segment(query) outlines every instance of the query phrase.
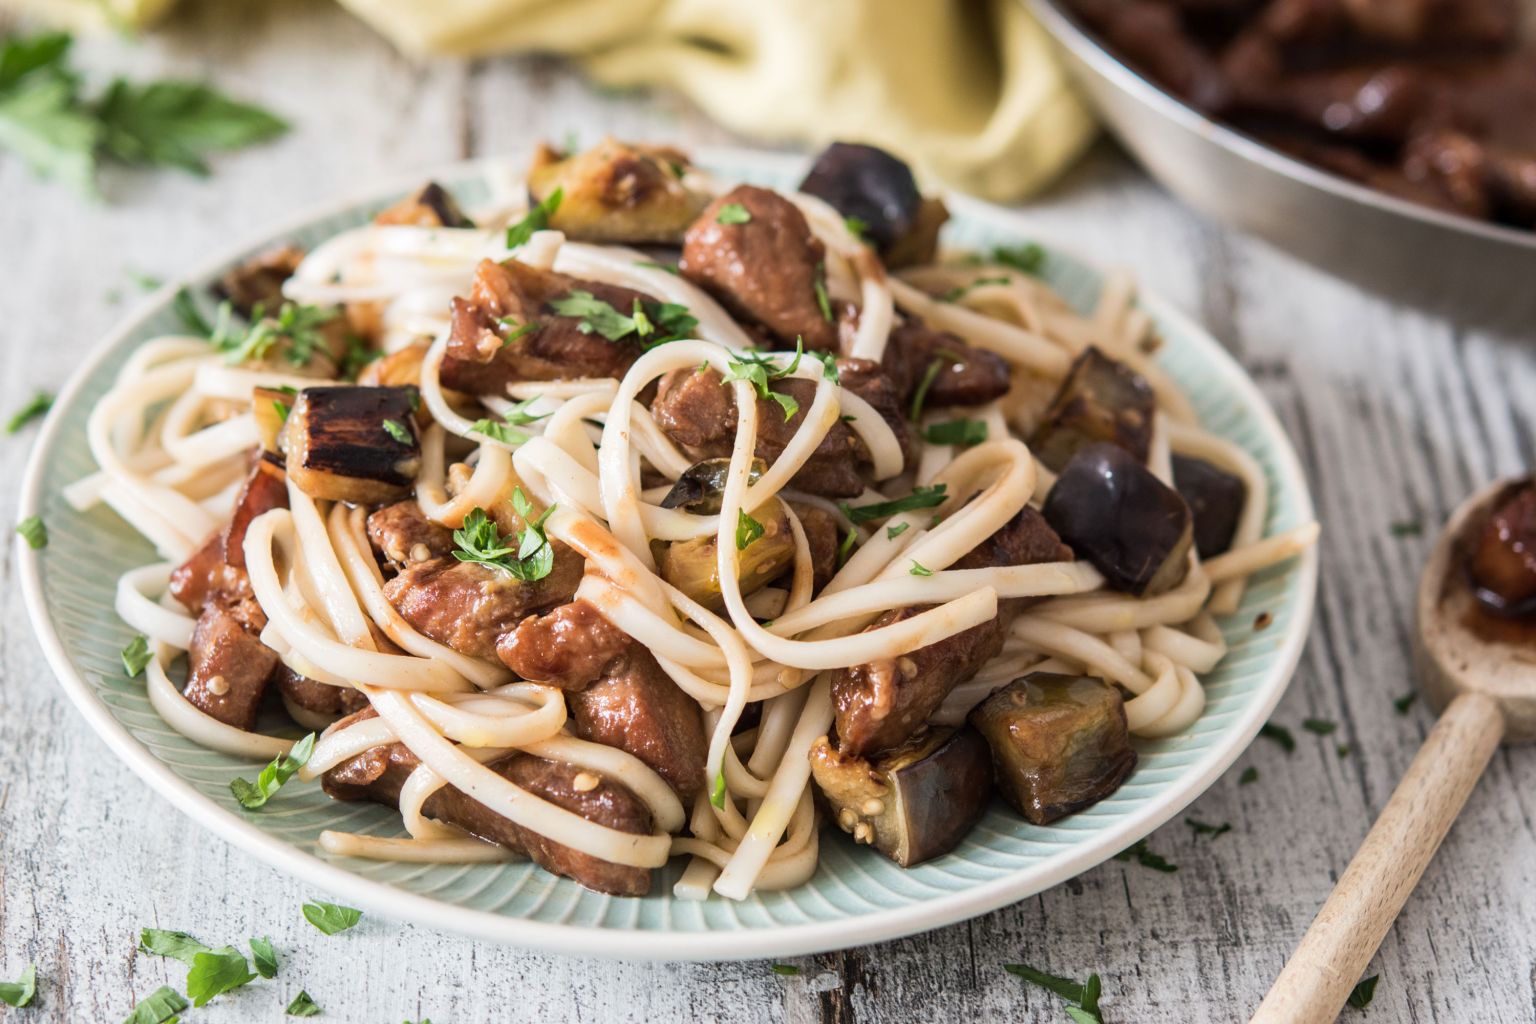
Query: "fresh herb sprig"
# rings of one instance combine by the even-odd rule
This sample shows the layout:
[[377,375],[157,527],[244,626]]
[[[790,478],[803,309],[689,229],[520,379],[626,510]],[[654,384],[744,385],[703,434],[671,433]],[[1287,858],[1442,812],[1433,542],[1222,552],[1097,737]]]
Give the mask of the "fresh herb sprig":
[[16,982],[0,982],[0,1001],[12,1007],[18,1008],[27,1006],[35,996],[36,980],[36,964],[29,964]]
[[5,434],[14,435],[30,422],[44,416],[51,408],[54,402],[54,395],[45,391],[38,391],[10,417],[5,426]]
[[928,442],[936,444],[968,446],[979,444],[987,440],[989,432],[988,424],[983,420],[958,419],[930,424],[925,430],[924,437]]
[[563,199],[563,188],[557,187],[550,195],[530,209],[526,215],[507,229],[505,243],[508,249],[516,248],[527,243],[535,232],[547,229],[550,217],[559,209]]
[[514,489],[512,499],[514,509],[526,524],[516,537],[501,535],[495,521],[481,508],[475,508],[466,516],[460,529],[454,531],[453,537],[457,547],[453,554],[459,561],[476,563],[505,572],[522,582],[534,582],[548,576],[553,567],[553,551],[544,529],[547,520],[557,507],[551,504],[538,518],[532,518],[532,505],[519,487]]
[[232,364],[265,359],[280,342],[286,341],[282,354],[289,364],[298,367],[307,366],[317,351],[324,351],[327,345],[323,330],[341,314],[337,309],[284,302],[275,315],[267,315],[260,303],[253,309],[250,321],[243,329],[233,324],[231,305],[227,302],[220,305],[218,320],[209,334],[213,346]]
[[328,936],[334,935],[354,927],[362,917],[361,910],[322,901],[313,901],[303,904],[301,909],[304,917],[308,922]]
[[799,404],[792,396],[771,390],[769,386],[771,382],[789,377],[797,370],[804,354],[803,341],[797,338],[795,356],[787,366],[781,367],[770,357],[750,352],[737,353],[729,362],[727,372],[723,375],[722,383],[745,381],[753,386],[759,399],[775,401],[781,408],[786,422],[799,411]]
[[240,776],[231,781],[230,788],[237,801],[247,810],[259,810],[296,773],[306,764],[312,754],[316,740],[316,733],[310,733],[298,742],[285,754],[277,755],[260,773],[254,784]]
[[1004,964],[1004,970],[1068,1000],[1069,1005],[1064,1008],[1071,1019],[1078,1024],[1102,1024],[1098,1003],[1101,995],[1101,982],[1098,973],[1091,974],[1086,982],[1081,983],[1035,969],[1023,964]]
[[839,503],[839,507],[845,517],[852,523],[857,525],[909,511],[940,506],[946,499],[947,485],[941,483],[930,486],[919,486],[906,496],[888,501],[859,506],[852,506],[845,502]]
[[517,402],[499,419],[494,420],[486,418],[478,419],[471,427],[471,432],[479,433],[507,445],[516,445],[525,443],[532,438],[528,433],[517,428],[534,423],[549,416],[548,412],[535,414],[528,410],[542,396],[536,395],[527,399]]
[[576,328],[583,333],[595,333],[613,342],[635,338],[647,350],[669,342],[693,337],[699,321],[682,304],[634,300],[630,314],[622,313],[608,302],[597,298],[590,290],[577,289],[548,304],[557,314],[580,320]]

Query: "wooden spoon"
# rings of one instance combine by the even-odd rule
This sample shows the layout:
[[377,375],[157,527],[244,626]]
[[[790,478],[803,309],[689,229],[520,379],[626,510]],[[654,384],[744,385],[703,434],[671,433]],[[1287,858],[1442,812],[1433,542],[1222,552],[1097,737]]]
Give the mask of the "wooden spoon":
[[1466,579],[1464,541],[1476,537],[1497,504],[1522,481],[1504,480],[1481,491],[1456,510],[1436,544],[1422,575],[1417,597],[1414,654],[1422,693],[1441,715],[1393,795],[1254,1016],[1251,1024],[1312,1024],[1334,1020],[1479,779],[1499,742],[1536,742],[1536,622],[1499,619],[1481,610]]

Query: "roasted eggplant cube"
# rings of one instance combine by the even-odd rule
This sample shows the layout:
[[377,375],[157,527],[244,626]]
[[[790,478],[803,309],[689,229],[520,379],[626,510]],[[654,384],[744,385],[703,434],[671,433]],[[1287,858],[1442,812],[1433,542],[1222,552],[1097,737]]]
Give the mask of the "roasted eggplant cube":
[[380,504],[406,497],[420,467],[421,452],[414,419],[419,397],[415,387],[326,386],[301,390],[288,417],[284,434],[288,472],[297,486],[312,498],[362,504]]
[[1085,444],[1100,442],[1116,443],[1144,464],[1148,458],[1156,396],[1147,380],[1127,366],[1090,346],[1076,359],[1028,443],[1034,455],[1051,470],[1058,473]]
[[[661,507],[669,509],[680,509],[696,515],[717,515],[721,509],[723,492],[730,465],[729,458],[715,458],[699,461],[685,470],[662,500]],[[754,459],[749,469],[749,482],[755,483],[766,470],[766,463],[761,459]]]
[[835,142],[821,153],[800,185],[799,191],[823,199],[846,218],[856,219],[861,225],[863,236],[883,252],[909,233],[918,223],[923,197],[907,164],[884,150],[869,145]]
[[1513,617],[1536,615],[1536,478],[1516,486],[1499,497],[1489,518],[1473,541],[1468,566],[1480,602],[1496,614]]
[[536,152],[526,178],[533,202],[547,202],[558,188],[563,199],[549,212],[548,226],[575,240],[607,243],[680,245],[687,229],[714,197],[694,184],[687,155],[670,147],[629,144],[610,138],[581,153],[564,154],[542,145]]
[[452,195],[436,182],[429,182],[413,194],[378,213],[374,219],[376,224],[429,227],[474,228],[473,221],[464,214]]
[[1194,546],[1202,559],[1213,558],[1229,549],[1246,502],[1247,492],[1242,479],[1201,459],[1175,454],[1172,458],[1174,487],[1189,506],[1193,519]]
[[1117,689],[1100,679],[1038,672],[1015,680],[973,709],[968,719],[989,745],[998,788],[1003,798],[1030,822],[1044,826],[1093,804],[1114,792],[1133,771],[1138,757],[1130,745],[1123,699]]
[[1041,511],[1048,523],[1079,557],[1087,560],[1103,574],[1111,588],[1149,597],[1177,586],[1186,576],[1193,537],[1192,515],[1183,498],[1125,450],[1115,445],[1098,443],[1085,447],[1066,465],[1049,492]]
[[[793,563],[796,547],[788,518],[777,501],[773,501],[750,514],[761,526],[763,532],[738,551],[740,592],[745,596],[761,589],[781,574]],[[718,566],[718,537],[712,534],[685,541],[675,541],[660,547],[658,561],[663,578],[694,600],[715,611],[724,608]]]
[[992,766],[985,741],[971,728],[929,727],[899,746],[868,759],[842,756],[824,736],[811,749],[812,775],[837,824],[859,843],[870,844],[903,868],[946,854],[962,840],[981,815],[992,793]]

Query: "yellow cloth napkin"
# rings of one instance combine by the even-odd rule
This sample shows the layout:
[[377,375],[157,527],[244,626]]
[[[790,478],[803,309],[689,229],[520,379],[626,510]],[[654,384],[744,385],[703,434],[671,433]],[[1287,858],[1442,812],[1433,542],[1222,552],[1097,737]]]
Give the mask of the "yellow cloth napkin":
[[[926,176],[992,199],[1018,199],[1045,184],[1077,155],[1093,135],[1093,121],[1067,83],[1047,38],[1017,0],[339,0],[407,53],[477,55],[524,51],[557,52],[577,59],[601,82],[615,86],[651,85],[678,88],[719,122],[746,136],[821,144],[834,139],[869,142],[897,152]],[[147,25],[175,0],[0,0],[0,6],[14,6],[69,24],[105,17],[118,25]]]

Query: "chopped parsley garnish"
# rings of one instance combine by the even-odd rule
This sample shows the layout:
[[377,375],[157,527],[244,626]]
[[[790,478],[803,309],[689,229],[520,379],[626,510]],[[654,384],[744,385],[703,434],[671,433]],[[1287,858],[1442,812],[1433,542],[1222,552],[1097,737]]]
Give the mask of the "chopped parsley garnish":
[[51,393],[43,391],[37,391],[30,400],[19,409],[7,422],[5,429],[6,435],[14,435],[26,425],[32,421],[45,415],[53,405],[54,397]]
[[888,539],[894,539],[902,534],[909,528],[910,524],[904,523],[897,523],[887,527],[886,534]]
[[1240,775],[1238,785],[1248,785],[1257,781],[1259,777],[1259,771],[1256,767],[1248,766]]
[[635,261],[635,265],[664,271],[675,276],[680,274],[679,268],[674,264],[665,263],[657,261],[645,260]]
[[1346,1001],[1347,1006],[1358,1009],[1364,1009],[1372,1002],[1379,979],[1379,975],[1374,975],[1360,981],[1353,989]]
[[586,334],[596,333],[610,341],[619,341],[634,336],[647,350],[666,343],[691,337],[699,322],[682,304],[634,300],[631,313],[626,315],[607,302],[597,298],[588,290],[576,289],[563,298],[553,300],[548,304],[558,315],[579,319],[578,330]]
[[270,979],[276,976],[278,971],[278,963],[275,951],[269,938],[253,938],[249,939],[252,952],[252,962],[257,972],[264,978]]
[[712,785],[710,799],[711,805],[717,809],[723,809],[725,805],[726,787],[722,764],[715,773]]
[[852,555],[857,537],[857,530],[850,527],[838,549],[838,568],[844,566]]
[[547,577],[553,566],[553,550],[544,531],[544,524],[557,506],[551,505],[536,519],[531,519],[532,505],[519,487],[514,489],[512,500],[515,511],[527,523],[516,537],[501,535],[495,521],[481,508],[472,509],[452,536],[459,548],[452,553],[459,561],[476,563],[504,571],[523,582],[533,582]]
[[914,576],[925,577],[933,575],[933,570],[926,568],[913,559],[909,573]]
[[1350,744],[1338,744],[1336,747],[1336,754],[1341,759],[1349,757],[1353,751],[1353,746]]
[[17,982],[0,982],[0,1001],[12,1007],[26,1007],[35,996],[36,973],[35,964],[29,964]]
[[322,1011],[305,990],[301,990],[288,1005],[285,1010],[285,1015],[295,1017],[310,1017],[320,1015]]
[[1101,994],[1101,982],[1097,973],[1091,974],[1085,983],[1078,983],[1072,980],[1043,972],[1022,964],[1003,964],[1005,971],[1043,988],[1069,1001],[1070,1005],[1064,1008],[1071,1019],[1078,1024],[1102,1024],[1098,1003]]
[[48,533],[45,524],[39,516],[34,515],[24,519],[16,526],[15,530],[26,542],[30,548],[37,550],[45,548],[48,543]]
[[844,218],[844,224],[849,233],[859,240],[863,242],[866,238],[869,225],[866,221],[856,216],[849,216]]
[[201,1007],[217,996],[243,986],[256,978],[245,956],[232,947],[227,946],[220,949],[197,952],[193,958],[191,967],[187,977],[187,993],[194,1006]]
[[979,277],[963,285],[957,286],[939,296],[941,301],[953,303],[958,301],[971,291],[977,288],[990,285],[1006,285],[1010,283],[1010,279],[1002,276],[991,276],[989,277]]
[[504,348],[510,345],[515,341],[539,329],[539,324],[532,321],[518,323],[514,317],[507,316],[498,319],[498,323],[505,327],[509,328],[509,333],[502,339],[502,347]]
[[1037,275],[1043,267],[1046,256],[1044,249],[1037,244],[1030,243],[1022,246],[994,248],[991,255],[992,262],[1015,269],[1030,275]]
[[924,436],[927,441],[936,444],[969,446],[985,442],[988,436],[988,424],[983,420],[960,419],[934,423],[924,430]]
[[906,497],[855,507],[841,501],[838,506],[846,518],[855,525],[909,511],[939,506],[945,501],[947,485],[938,484],[930,486],[918,486]]
[[356,909],[322,901],[313,901],[302,905],[302,913],[306,920],[327,935],[333,935],[351,928],[357,924],[363,914]]
[[1172,873],[1178,870],[1177,866],[1169,862],[1163,857],[1151,851],[1148,847],[1147,840],[1143,839],[1134,844],[1130,847],[1114,855],[1114,859],[1124,861],[1134,860],[1141,865],[1165,873]]
[[179,931],[150,928],[146,928],[141,931],[139,949],[144,952],[172,958],[191,966],[198,953],[208,952],[210,948],[188,933]]
[[522,444],[530,440],[530,435],[516,428],[539,421],[551,413],[534,414],[528,411],[530,406],[542,396],[536,395],[527,399],[515,403],[500,420],[482,419],[476,421],[471,427],[471,431],[480,433],[508,445]]
[[813,281],[813,288],[818,307],[824,320],[829,323],[835,322],[825,281],[825,264],[818,264]]
[[123,1024],[165,1024],[189,1006],[186,999],[178,992],[167,986],[162,986],[136,1004],[132,1013],[124,1020]]
[[382,350],[371,347],[365,339],[355,334],[349,333],[346,338],[346,349],[339,369],[343,379],[355,381],[364,368],[384,355]]
[[1214,839],[1232,830],[1232,826],[1228,821],[1216,826],[1191,818],[1186,818],[1185,822],[1194,832],[1198,836],[1208,836]]
[[800,968],[796,965],[780,963],[772,963],[770,968],[774,974],[782,976],[796,976],[802,973]]
[[137,634],[121,652],[121,660],[125,671],[131,679],[142,673],[152,657],[147,636]]
[[261,771],[254,785],[242,777],[231,780],[230,788],[237,801],[247,810],[258,810],[307,762],[313,752],[316,736],[313,732],[297,742],[286,754],[279,754]]
[[405,425],[394,419],[384,419],[382,426],[386,433],[400,444],[412,445],[416,442],[412,433]]
[[1271,723],[1265,723],[1260,729],[1258,735],[1278,743],[1288,754],[1294,752],[1296,748],[1294,736],[1287,728]]
[[1394,708],[1399,715],[1406,715],[1418,697],[1418,691],[1412,691],[1397,698],[1393,702]]
[[1423,532],[1423,523],[1416,520],[1405,520],[1403,521],[1395,521],[1390,524],[1390,530],[1393,537],[1401,537],[1420,536]]
[[550,218],[558,209],[563,199],[563,188],[557,187],[550,195],[530,209],[524,217],[507,229],[505,242],[506,248],[511,249],[526,244],[535,232],[546,229]]
[[[823,366],[823,379],[840,385],[840,371],[837,365],[835,354],[828,352],[822,352],[812,351],[806,354],[821,362]],[[839,417],[840,421],[849,422],[857,418],[853,416],[846,415]],[[802,339],[797,337],[797,347],[802,344]]]
[[1336,731],[1338,724],[1328,719],[1308,718],[1302,722],[1302,727],[1309,732],[1321,736],[1329,735]]
[[728,203],[721,206],[716,217],[716,222],[725,225],[736,225],[748,223],[752,220],[751,214],[742,203]]
[[739,510],[736,532],[736,544],[737,550],[744,550],[754,541],[763,536],[765,529],[764,525],[747,514],[745,510]]
[[176,293],[171,304],[172,309],[189,335],[205,338],[214,334],[214,328],[196,307],[195,301],[187,288],[182,286]]
[[939,374],[944,367],[944,360],[936,357],[929,362],[919,383],[914,392],[910,408],[909,417],[913,422],[918,421],[928,392]]
[[263,360],[280,341],[288,341],[282,356],[290,365],[302,367],[310,362],[317,350],[324,350],[327,342],[321,330],[340,315],[337,309],[297,304],[285,301],[274,316],[267,316],[259,303],[252,311],[251,323],[242,331],[234,329],[230,322],[229,303],[221,305],[218,324],[212,332],[210,339],[215,349],[225,354],[227,361],[234,363]]
[[799,411],[798,402],[791,396],[768,389],[770,382],[788,377],[797,370],[804,353],[802,340],[798,339],[794,358],[787,367],[779,367],[771,358],[748,352],[738,353],[737,357],[730,360],[727,373],[722,377],[722,383],[744,381],[752,384],[760,399],[774,401],[782,408],[786,423]]

